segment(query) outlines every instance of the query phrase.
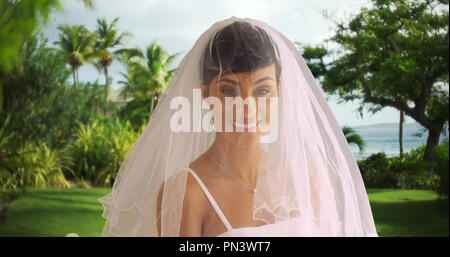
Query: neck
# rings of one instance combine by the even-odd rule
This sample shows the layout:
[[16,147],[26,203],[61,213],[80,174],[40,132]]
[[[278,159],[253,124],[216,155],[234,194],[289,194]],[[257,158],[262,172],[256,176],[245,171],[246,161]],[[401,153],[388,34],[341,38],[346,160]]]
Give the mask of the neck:
[[239,138],[239,140],[231,139],[227,136],[225,136],[221,133],[216,133],[216,140],[208,151],[225,170],[227,172],[237,177],[250,186],[256,185],[256,181],[260,158],[260,153],[259,137],[249,137],[244,136]]

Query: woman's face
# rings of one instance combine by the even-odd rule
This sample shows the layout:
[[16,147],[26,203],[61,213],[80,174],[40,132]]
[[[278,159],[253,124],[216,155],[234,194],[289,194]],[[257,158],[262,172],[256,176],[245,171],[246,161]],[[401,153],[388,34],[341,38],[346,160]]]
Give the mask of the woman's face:
[[[233,134],[241,132],[244,132],[246,136],[259,136],[266,132],[270,123],[271,113],[276,116],[276,106],[272,106],[272,112],[270,97],[278,98],[278,87],[276,79],[276,73],[275,64],[247,73],[228,73],[224,72],[215,76],[208,87],[202,84],[202,90],[203,98],[210,97],[217,97],[220,101],[222,106],[221,110],[214,110],[214,126],[218,132],[218,126],[221,126],[221,132],[225,132]],[[216,117],[221,112],[222,120],[221,124],[217,122]]]

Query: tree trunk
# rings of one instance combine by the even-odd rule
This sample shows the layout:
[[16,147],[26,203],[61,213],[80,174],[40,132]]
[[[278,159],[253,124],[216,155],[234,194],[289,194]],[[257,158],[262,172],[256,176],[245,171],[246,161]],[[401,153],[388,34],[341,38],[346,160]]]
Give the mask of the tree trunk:
[[400,155],[400,159],[403,158],[403,129],[404,117],[404,113],[401,109],[400,111],[400,115],[399,130],[399,139]]
[[105,70],[105,86],[108,87],[108,83],[109,85],[108,80],[108,67],[106,66],[104,70]]
[[106,93],[104,105],[104,114],[106,117],[107,111],[107,104],[109,92],[108,75],[108,67],[106,66],[104,67],[105,81],[105,87]]
[[77,68],[76,73],[77,81],[77,85],[79,82],[79,68]]
[[74,87],[76,87],[76,78],[75,74],[76,72],[75,68],[72,68],[73,74],[73,79]]
[[442,125],[437,129],[429,129],[429,133],[428,135],[427,142],[424,155],[424,160],[428,162],[430,165],[430,172],[433,176],[434,160],[435,155],[434,150],[437,145],[438,145],[439,141],[440,133],[442,129]]

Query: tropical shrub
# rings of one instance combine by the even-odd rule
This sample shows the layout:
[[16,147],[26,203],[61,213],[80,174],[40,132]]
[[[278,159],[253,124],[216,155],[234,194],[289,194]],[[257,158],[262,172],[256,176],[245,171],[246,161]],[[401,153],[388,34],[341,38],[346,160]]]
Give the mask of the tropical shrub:
[[122,122],[117,116],[105,118],[99,115],[98,118],[86,125],[79,123],[79,127],[75,134],[76,136],[75,141],[69,144],[65,151],[66,155],[67,167],[66,173],[68,177],[80,181],[88,181],[96,186],[110,186],[112,185],[125,156],[141,133],[146,128],[144,123],[138,132],[135,132],[129,121]]
[[121,107],[118,113],[122,120],[128,120],[135,129],[136,130],[144,123],[148,122],[151,116],[151,100],[148,98],[135,98],[127,103],[125,106]]
[[50,187],[69,188],[70,186],[68,182],[65,178],[62,171],[61,157],[59,151],[50,149],[46,144],[36,144],[31,142],[27,142],[16,151],[18,152],[12,152],[3,158],[0,174],[0,187],[4,190],[14,190],[30,187]]
[[419,160],[417,159],[423,160],[425,152],[426,144],[423,144],[420,146],[412,149],[408,152],[404,153],[404,158],[407,160]]
[[359,160],[358,163],[364,182],[366,187],[379,188],[383,188],[387,187],[390,188],[394,188],[396,184],[396,178],[394,173],[390,172],[389,168],[389,160],[384,152],[379,152],[368,157],[364,160]]
[[0,222],[5,218],[9,203],[14,200],[19,196],[19,193],[17,191],[7,190],[0,190]]
[[358,160],[358,164],[366,187],[382,188],[417,189],[435,190],[444,198],[448,197],[448,140],[436,147],[435,167],[434,168],[435,171],[432,175],[428,162],[424,161],[425,144],[413,149],[409,152],[405,153],[403,158],[395,157],[389,158],[382,152],[374,154],[363,160]]
[[27,40],[22,48],[21,59],[27,60],[14,68],[14,72],[8,76],[3,76],[0,72],[0,83],[4,88],[4,97],[3,110],[0,114],[0,124],[5,120],[7,116],[11,115],[11,127],[14,132],[13,144],[20,145],[27,141],[44,142],[51,148],[63,148],[66,143],[71,140],[76,122],[86,123],[93,118],[95,114],[104,108],[106,95],[105,87],[96,82],[90,83],[78,83],[77,88],[66,83],[72,72],[67,67],[64,53],[57,49],[47,47],[47,40],[40,34]]
[[[66,67],[65,61],[57,51],[46,47],[47,41],[42,35],[30,37],[24,44],[21,49],[21,59],[26,60],[15,66],[11,74],[0,74],[0,83],[3,87],[4,100],[0,117],[0,122],[4,121],[8,115],[11,115],[11,125],[15,133],[15,141],[25,142],[31,139],[37,129],[43,127],[36,124],[42,124],[41,120],[37,117],[36,112],[46,105],[51,107],[52,102],[42,98],[54,91],[59,91],[58,89],[63,87],[65,81],[70,76],[70,71]],[[35,134],[38,139],[43,134]]]
[[436,190],[440,197],[446,201],[445,206],[445,210],[448,215],[448,210],[449,188],[449,143],[448,139],[443,143],[438,145],[435,149],[435,166],[434,168],[436,172],[440,177],[439,186]]
[[405,189],[426,189],[435,190],[439,185],[439,176],[430,174],[429,167],[428,163],[421,159],[410,159],[404,158],[394,157],[389,160],[389,170],[394,173],[397,181],[396,188]]

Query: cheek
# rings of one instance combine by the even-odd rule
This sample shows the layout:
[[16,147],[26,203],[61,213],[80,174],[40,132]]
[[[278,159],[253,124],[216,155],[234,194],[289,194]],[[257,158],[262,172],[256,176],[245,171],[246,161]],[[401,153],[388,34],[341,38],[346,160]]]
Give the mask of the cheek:
[[258,105],[258,112],[260,113],[259,115],[266,120],[267,124],[270,124],[271,116],[275,116],[278,110],[277,107],[278,109],[277,101],[271,102],[271,98],[276,98],[278,101],[278,97],[276,91],[271,94],[271,95],[266,97],[264,101],[265,105]]
[[[264,96],[262,101],[265,102],[265,106],[266,108],[263,110],[261,109],[262,112],[269,113],[271,102],[270,98],[278,98],[278,94],[276,89],[274,90],[272,90],[271,93],[265,96]],[[258,104],[258,111],[260,106],[259,104],[258,97],[257,100],[256,100]],[[264,106],[262,105],[261,105],[262,109]]]

